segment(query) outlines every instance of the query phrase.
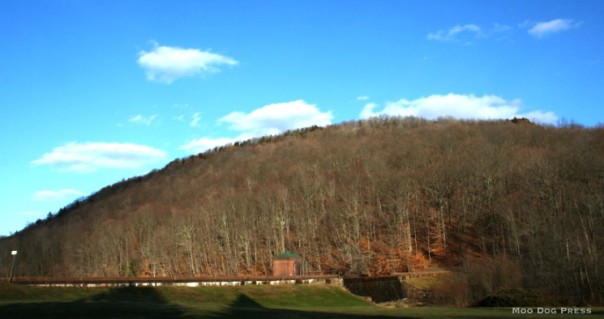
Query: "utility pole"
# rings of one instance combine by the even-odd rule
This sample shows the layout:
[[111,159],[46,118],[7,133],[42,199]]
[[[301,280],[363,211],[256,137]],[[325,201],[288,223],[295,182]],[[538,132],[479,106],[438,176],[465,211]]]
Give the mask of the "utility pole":
[[17,250],[14,250],[10,252],[13,257],[12,265],[10,275],[9,283],[12,283],[14,272],[14,268],[15,264],[16,256],[18,252]]

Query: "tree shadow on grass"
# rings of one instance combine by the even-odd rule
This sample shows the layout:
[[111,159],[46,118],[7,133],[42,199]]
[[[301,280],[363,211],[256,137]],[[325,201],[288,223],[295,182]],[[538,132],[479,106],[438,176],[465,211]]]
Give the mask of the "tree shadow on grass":
[[[327,312],[269,308],[263,306],[245,294],[241,294],[223,310],[209,312],[200,305],[200,309],[188,308],[172,303],[166,299],[153,288],[149,287],[125,287],[111,289],[87,298],[78,299],[74,301],[22,302],[0,306],[0,318],[4,319],[39,318],[53,319],[76,318],[140,318],[159,319],[180,318],[235,319],[239,318],[246,319],[284,318],[293,319],[392,319],[392,316],[370,315],[360,315],[345,313],[333,313]],[[343,308],[335,308],[339,311]]]
[[0,318],[14,319],[21,318],[116,318],[177,318],[182,316],[184,310],[176,305],[170,303],[153,288],[142,287],[136,288],[130,287],[116,288],[90,297],[68,302],[28,302],[11,304],[0,306]]
[[[392,316],[368,315],[358,315],[347,313],[335,313],[315,311],[309,311],[271,308],[267,308],[261,305],[245,294],[242,294],[223,311],[211,314],[208,318],[215,319],[229,319],[238,318],[253,319],[276,318],[299,319],[385,319],[392,319]],[[406,317],[398,317],[403,319]]]

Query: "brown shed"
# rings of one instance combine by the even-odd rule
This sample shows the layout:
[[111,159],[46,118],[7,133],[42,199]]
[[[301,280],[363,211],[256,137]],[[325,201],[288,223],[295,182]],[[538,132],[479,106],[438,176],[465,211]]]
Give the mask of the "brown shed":
[[303,257],[292,252],[287,251],[283,253],[274,257],[272,261],[273,275],[277,277],[292,276],[298,276],[302,274]]

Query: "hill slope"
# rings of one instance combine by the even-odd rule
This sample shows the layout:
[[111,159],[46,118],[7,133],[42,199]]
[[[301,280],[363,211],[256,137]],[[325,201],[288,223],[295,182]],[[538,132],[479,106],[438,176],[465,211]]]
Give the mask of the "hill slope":
[[[20,249],[17,275],[40,276],[182,276],[269,275],[271,257],[288,249],[306,257],[309,272],[374,275],[419,269],[437,263],[469,274],[467,288],[477,297],[504,288],[537,288],[575,300],[602,302],[604,227],[604,129],[556,128],[506,121],[486,122],[432,121],[382,118],[333,126],[323,129],[311,128],[237,144],[173,162],[160,171],[113,185],[60,211],[56,216],[0,241],[0,250]],[[0,263],[7,270],[10,256],[3,256]]]

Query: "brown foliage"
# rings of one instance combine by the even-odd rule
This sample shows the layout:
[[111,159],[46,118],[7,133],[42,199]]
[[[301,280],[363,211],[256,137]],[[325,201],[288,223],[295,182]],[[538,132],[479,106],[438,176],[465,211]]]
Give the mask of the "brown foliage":
[[[517,283],[521,271],[523,287],[564,295],[577,302],[604,302],[601,251],[604,244],[604,128],[555,127],[516,125],[508,121],[487,122],[381,118],[366,121],[346,123],[322,129],[312,128],[240,143],[172,162],[161,170],[112,185],[59,211],[55,216],[0,241],[0,251],[20,250],[16,275],[41,276],[198,276],[261,275],[270,273],[271,257],[288,249],[304,256],[312,273],[365,274],[386,274],[393,271],[417,270],[436,262],[449,267],[474,267],[467,264],[468,255],[496,261],[504,255],[507,261],[499,268],[476,269],[478,282],[469,284],[470,300],[504,286],[497,276]],[[5,270],[9,256],[0,256],[0,266]]]

